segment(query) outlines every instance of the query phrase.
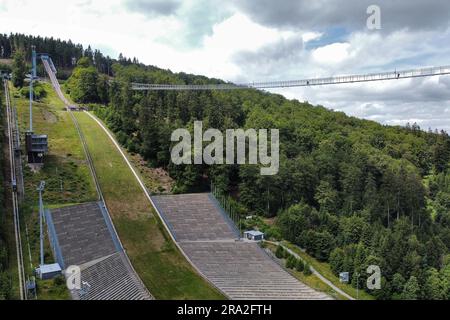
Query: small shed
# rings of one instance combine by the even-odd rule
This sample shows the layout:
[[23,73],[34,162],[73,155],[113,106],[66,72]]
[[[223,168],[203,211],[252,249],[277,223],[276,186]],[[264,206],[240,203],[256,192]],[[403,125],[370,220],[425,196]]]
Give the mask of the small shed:
[[341,283],[348,283],[349,281],[349,272],[340,272],[339,275],[339,279]]
[[249,230],[251,231],[245,231],[244,234],[244,238],[248,240],[255,241],[260,241],[264,240],[264,233],[263,233],[259,231],[253,230]]
[[38,275],[40,279],[45,280],[51,279],[56,277],[57,276],[62,274],[62,270],[59,264],[57,263],[53,263],[55,264],[49,264],[41,265],[36,269],[37,275]]

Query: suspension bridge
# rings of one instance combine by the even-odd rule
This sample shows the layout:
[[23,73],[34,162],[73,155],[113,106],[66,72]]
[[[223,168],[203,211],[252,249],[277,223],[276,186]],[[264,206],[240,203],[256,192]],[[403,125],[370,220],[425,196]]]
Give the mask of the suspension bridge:
[[298,80],[259,82],[246,83],[240,84],[227,83],[215,84],[161,84],[133,83],[131,85],[133,90],[225,90],[248,89],[270,89],[279,88],[302,87],[328,85],[364,82],[382,81],[424,77],[428,77],[446,75],[450,75],[450,66],[441,66],[437,67],[429,67],[406,70],[378,73],[374,73],[355,75],[348,75],[319,78],[315,78]]

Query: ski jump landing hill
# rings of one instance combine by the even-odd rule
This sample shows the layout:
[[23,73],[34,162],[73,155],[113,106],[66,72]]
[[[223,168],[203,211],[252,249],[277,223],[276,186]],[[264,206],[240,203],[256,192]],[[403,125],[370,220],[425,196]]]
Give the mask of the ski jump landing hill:
[[[117,235],[106,207],[90,156],[83,136],[77,124],[76,119],[71,115],[82,141],[87,160],[99,195],[99,201],[60,208],[45,212],[51,245],[55,256],[63,270],[72,265],[80,266],[82,288],[71,290],[72,299],[91,300],[148,300],[153,298],[144,285],[132,267]],[[70,113],[70,103],[64,96],[55,75],[56,71],[51,60],[48,56],[43,56],[42,61],[56,92],[67,108]]]
[[[239,232],[211,193],[151,196],[150,200],[173,238],[188,259],[200,273],[204,277],[231,299],[251,299],[260,300],[279,299],[316,300],[331,299],[328,295],[314,290],[300,282],[278,264],[261,249],[257,243],[239,239]],[[60,242],[55,245],[61,250],[55,254],[63,257],[63,262],[73,261],[82,265],[82,280],[88,282],[91,287],[87,292],[73,292],[74,298],[89,299],[148,299],[152,298],[135,273],[124,252],[103,202],[87,204],[90,213],[80,213],[81,208],[77,207],[56,210],[52,214],[55,238]],[[66,105],[69,112],[71,105],[62,92],[55,75],[48,61],[43,60],[45,68],[58,95]],[[84,238],[77,239],[78,235],[70,234],[69,230],[78,230],[79,234],[85,234]],[[94,239],[98,239],[98,244],[91,244]]]

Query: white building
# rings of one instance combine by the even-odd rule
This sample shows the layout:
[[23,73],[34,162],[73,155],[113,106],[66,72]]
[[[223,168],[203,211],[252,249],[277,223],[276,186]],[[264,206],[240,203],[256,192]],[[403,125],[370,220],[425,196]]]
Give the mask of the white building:
[[264,233],[263,233],[259,231],[253,230],[249,230],[251,231],[245,231],[244,234],[244,238],[248,240],[255,241],[260,241],[264,240]]

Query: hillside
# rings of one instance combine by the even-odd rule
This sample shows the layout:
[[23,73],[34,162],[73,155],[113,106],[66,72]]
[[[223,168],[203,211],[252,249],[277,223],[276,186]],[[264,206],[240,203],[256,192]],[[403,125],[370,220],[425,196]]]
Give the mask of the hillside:
[[[355,273],[364,274],[368,265],[375,264],[382,268],[382,289],[370,292],[380,299],[448,299],[450,295],[450,172],[450,138],[446,132],[425,132],[415,124],[404,127],[392,127],[347,116],[324,107],[287,99],[282,96],[254,90],[224,91],[137,92],[130,89],[130,82],[191,84],[216,83],[221,80],[173,72],[122,58],[118,61],[114,61],[106,73],[98,67],[94,56],[84,53],[66,84],[67,91],[77,103],[92,103],[92,109],[112,130],[121,144],[131,153],[138,153],[153,167],[163,167],[175,181],[172,193],[183,193],[209,190],[211,181],[223,192],[232,195],[242,217],[252,214],[272,220],[255,219],[255,224],[264,230],[269,237],[287,240],[305,249],[307,253],[321,261],[329,263],[333,272],[350,271],[352,286],[364,287],[365,277],[356,278]],[[261,176],[257,165],[186,165],[176,166],[170,162],[171,132],[178,128],[192,129],[194,120],[202,120],[205,128],[216,128],[223,131],[229,128],[276,128],[280,130],[280,171],[275,176]],[[114,77],[112,83],[107,82],[109,75]]]
[[[207,190],[211,181],[225,192],[233,194],[239,204],[242,216],[255,213],[267,217],[277,216],[277,223],[271,227],[263,226],[268,234],[286,239],[306,249],[308,253],[322,261],[329,261],[335,273],[346,270],[362,273],[369,264],[379,264],[384,271],[383,289],[373,293],[379,298],[426,297],[444,298],[449,293],[448,288],[435,288],[436,279],[447,279],[449,264],[443,257],[449,252],[450,242],[448,220],[448,169],[450,141],[446,132],[424,132],[416,125],[404,128],[383,126],[373,122],[356,119],[320,106],[288,100],[280,96],[252,90],[236,92],[133,92],[129,90],[129,81],[165,83],[201,83],[217,81],[135,65],[127,66],[116,64],[113,68],[116,80],[110,88],[106,106],[95,106],[94,110],[116,134],[120,142],[131,152],[140,153],[151,165],[165,167],[176,182],[172,192],[179,193]],[[204,120],[204,126],[225,130],[229,128],[278,128],[280,132],[281,150],[279,175],[261,177],[257,166],[206,165],[176,166],[169,161],[170,133],[177,128],[192,128],[193,120]],[[76,89],[78,84],[76,75],[67,82],[69,91]],[[352,284],[356,287],[356,278],[352,278]],[[410,289],[416,285],[421,289]]]

